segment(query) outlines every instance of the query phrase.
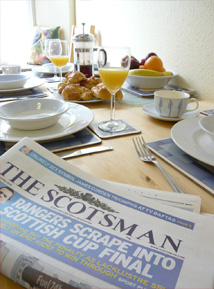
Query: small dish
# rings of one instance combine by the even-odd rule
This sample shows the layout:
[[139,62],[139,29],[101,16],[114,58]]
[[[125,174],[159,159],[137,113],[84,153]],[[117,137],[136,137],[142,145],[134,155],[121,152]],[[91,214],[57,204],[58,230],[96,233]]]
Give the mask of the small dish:
[[69,104],[65,102],[55,99],[29,99],[25,100],[10,102],[1,106],[0,118],[8,122],[10,126],[16,129],[23,130],[32,130],[43,129],[49,127],[53,125],[58,121],[62,114],[66,112],[69,108]]
[[197,117],[199,115],[199,111],[197,110],[191,112],[187,112],[182,115],[181,117],[171,118],[162,116],[157,112],[155,108],[155,104],[153,102],[142,107],[143,112],[152,117],[156,119],[158,119],[166,121],[179,121],[188,118]]
[[26,82],[23,87],[10,89],[0,89],[0,93],[5,94],[3,93],[8,93],[19,92],[27,90],[41,86],[46,82],[45,79],[40,78],[36,77],[30,77]]
[[[49,75],[53,75],[55,72],[55,66],[51,63],[47,63],[40,66],[36,67],[35,66],[32,70],[33,72],[38,73],[43,73]],[[65,74],[74,69],[74,67],[73,63],[69,63],[65,65],[62,69],[62,73]],[[57,73],[59,73],[58,69],[57,68]]]
[[22,74],[3,74],[1,75],[0,76],[0,90],[14,89],[23,87],[26,82],[29,78],[29,76]]
[[213,136],[214,136],[214,115],[209,115],[211,116],[206,116],[200,119],[199,124],[200,126],[203,130],[204,131],[209,134]]
[[26,131],[18,130],[13,128],[4,120],[0,120],[0,128],[1,126],[0,135],[0,141],[9,142],[16,142],[20,141],[24,137],[28,137],[36,141],[44,141],[51,140],[74,134],[75,133],[82,130],[91,124],[94,118],[94,113],[90,109],[85,106],[73,103],[70,103],[68,111],[63,114],[62,115],[59,120],[56,124],[50,127],[39,130]]
[[126,82],[130,85],[135,88],[146,89],[152,89],[150,90],[158,89],[162,88],[169,83],[170,80],[176,76],[176,73],[173,72],[173,75],[167,76],[144,76],[128,75],[126,79]]

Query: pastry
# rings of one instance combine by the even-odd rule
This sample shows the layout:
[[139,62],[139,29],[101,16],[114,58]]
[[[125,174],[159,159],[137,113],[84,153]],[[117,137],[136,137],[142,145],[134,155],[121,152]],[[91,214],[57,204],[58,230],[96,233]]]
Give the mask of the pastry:
[[81,81],[80,85],[90,89],[93,89],[91,88],[97,85],[97,84],[101,83],[101,79],[98,77],[93,76],[89,78],[85,78],[87,79]]
[[[105,84],[101,83],[91,89],[92,90],[95,97],[103,100],[109,100],[111,99],[111,95],[110,93],[104,85]],[[115,99],[119,101],[122,100],[123,96],[122,92],[119,90],[115,95]]]
[[57,89],[57,90],[60,94],[65,87],[66,87],[66,83],[62,82],[58,84]]
[[93,93],[90,89],[90,91],[83,92],[81,96],[81,100],[86,101],[94,99],[93,98]]
[[81,81],[86,79],[86,76],[82,73],[77,71],[74,71],[67,73],[65,76],[66,83],[72,84],[76,84],[81,82]]
[[81,100],[81,93],[77,91],[73,90],[72,85],[67,85],[62,91],[61,96],[62,94],[63,99],[68,100]]
[[82,86],[79,84],[69,84],[71,85],[66,85],[64,89],[62,91],[62,97],[67,100],[86,100],[93,99],[93,94],[91,90],[87,88]]

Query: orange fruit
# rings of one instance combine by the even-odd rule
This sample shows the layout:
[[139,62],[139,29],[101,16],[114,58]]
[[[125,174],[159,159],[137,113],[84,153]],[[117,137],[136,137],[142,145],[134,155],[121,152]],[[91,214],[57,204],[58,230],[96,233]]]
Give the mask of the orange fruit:
[[153,70],[161,72],[165,71],[164,70],[163,63],[161,59],[157,56],[152,56],[150,57],[145,61],[144,66],[145,69]]

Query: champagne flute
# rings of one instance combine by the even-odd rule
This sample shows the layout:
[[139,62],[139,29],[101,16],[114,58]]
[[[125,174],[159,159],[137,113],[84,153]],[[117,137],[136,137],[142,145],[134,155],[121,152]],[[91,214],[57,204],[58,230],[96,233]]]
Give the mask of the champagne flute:
[[[126,125],[124,122],[115,119],[115,94],[121,87],[125,81],[127,77],[130,66],[131,57],[130,54],[130,49],[127,47],[100,47],[98,50],[98,71],[102,81],[104,85],[111,94],[110,120],[102,122],[98,125],[99,129],[109,132],[115,132],[122,131],[126,129]],[[107,55],[107,63],[104,59],[103,49],[105,50]]]
[[60,72],[60,81],[62,81],[62,68],[68,63],[69,59],[69,53],[68,44],[66,40],[54,39],[49,41],[49,57],[51,61],[55,66],[59,68]]
[[[57,75],[57,68],[54,64],[54,76],[51,78],[47,78],[45,79],[49,82],[55,82],[60,81],[60,79]],[[49,46],[50,40],[53,40],[51,39],[45,39],[45,53],[46,57],[50,59],[49,50]]]

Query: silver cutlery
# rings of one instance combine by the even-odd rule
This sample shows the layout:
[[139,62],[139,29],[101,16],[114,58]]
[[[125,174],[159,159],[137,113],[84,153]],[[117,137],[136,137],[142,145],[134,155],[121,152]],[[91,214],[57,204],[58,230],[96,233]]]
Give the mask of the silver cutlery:
[[17,100],[21,100],[33,98],[42,98],[47,96],[47,94],[45,93],[39,93],[37,94],[29,95],[25,95],[18,97],[19,96],[15,97],[1,97],[0,95],[0,102],[12,101]]
[[97,147],[93,147],[77,150],[72,152],[60,153],[57,154],[58,156],[64,159],[80,156],[88,154],[101,152],[106,151],[113,150],[113,147],[99,146],[95,146]]
[[154,163],[159,169],[165,177],[171,186],[174,191],[178,193],[183,193],[188,194],[181,186],[174,181],[174,180],[165,170],[158,162],[155,156],[153,155],[152,154],[144,140],[142,136],[140,137],[133,138],[133,141],[135,149],[139,157],[142,161],[147,162]]

